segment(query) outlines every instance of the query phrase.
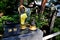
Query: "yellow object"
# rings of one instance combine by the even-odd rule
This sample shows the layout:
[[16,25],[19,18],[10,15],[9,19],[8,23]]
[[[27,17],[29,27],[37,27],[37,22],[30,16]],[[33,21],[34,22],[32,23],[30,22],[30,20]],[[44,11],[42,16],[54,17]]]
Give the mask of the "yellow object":
[[27,15],[28,14],[24,13],[22,15],[21,13],[20,21],[22,25],[25,24],[25,21],[27,17]]
[[8,32],[12,32],[12,29],[9,29]]
[[34,26],[30,26],[30,28],[28,29],[32,30],[36,30],[37,29],[35,25]]
[[17,28],[12,29],[15,31],[17,31]]
[[21,25],[21,29],[26,29],[27,28],[26,25]]

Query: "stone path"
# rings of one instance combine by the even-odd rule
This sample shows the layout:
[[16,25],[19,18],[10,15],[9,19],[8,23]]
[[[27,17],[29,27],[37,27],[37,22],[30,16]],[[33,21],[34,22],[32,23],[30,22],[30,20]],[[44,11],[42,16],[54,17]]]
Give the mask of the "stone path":
[[42,40],[43,36],[43,32],[42,31],[38,29],[37,31],[31,31],[31,33],[21,35],[15,36],[4,38],[1,40]]

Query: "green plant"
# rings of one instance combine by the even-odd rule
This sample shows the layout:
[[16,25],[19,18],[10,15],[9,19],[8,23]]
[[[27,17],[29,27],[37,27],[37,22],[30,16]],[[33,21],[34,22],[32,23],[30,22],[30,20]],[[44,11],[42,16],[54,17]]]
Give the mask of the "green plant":
[[[54,25],[53,31],[55,32],[59,32],[60,30],[60,18],[56,18]],[[59,35],[55,37],[57,39],[55,40],[60,40],[60,35]]]
[[8,16],[2,16],[1,19],[4,20],[2,21],[7,20]]
[[0,21],[16,21],[18,16],[16,15],[12,15],[14,16],[9,17],[11,16],[2,16],[0,19]]
[[[47,14],[43,15],[39,15],[39,16],[35,14],[31,16],[31,18],[34,17],[35,19],[35,21],[37,28],[41,28],[43,25],[47,25],[48,23],[48,19],[45,19],[45,16]],[[41,18],[43,18],[44,16],[44,19]]]

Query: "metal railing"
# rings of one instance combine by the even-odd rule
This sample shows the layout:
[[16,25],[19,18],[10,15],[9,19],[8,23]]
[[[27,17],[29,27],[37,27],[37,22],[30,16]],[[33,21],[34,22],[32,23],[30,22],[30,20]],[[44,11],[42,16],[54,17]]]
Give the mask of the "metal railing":
[[47,36],[43,37],[43,40],[47,40],[56,36],[60,34],[60,32],[56,32],[58,33],[54,33]]

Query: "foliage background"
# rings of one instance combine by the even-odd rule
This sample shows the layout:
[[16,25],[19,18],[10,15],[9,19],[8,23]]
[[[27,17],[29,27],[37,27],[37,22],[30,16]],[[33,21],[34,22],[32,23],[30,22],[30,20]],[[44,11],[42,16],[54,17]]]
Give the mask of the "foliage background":
[[[19,0],[0,0],[0,12],[1,10],[4,14],[7,21],[8,19],[8,18],[12,18],[10,19],[12,20],[16,22],[17,20],[18,18],[19,20],[18,10],[17,9],[19,5]],[[56,18],[56,19],[53,31],[56,32],[60,31],[60,17],[58,18]],[[41,21],[36,20],[37,27],[40,28],[42,24],[43,25],[47,23],[48,22],[44,19],[45,20]],[[0,30],[2,30],[2,28],[1,28],[3,24],[2,23],[3,20],[6,20],[3,18],[2,20],[0,17]],[[60,35],[56,37],[56,40],[60,40]],[[34,0],[29,0],[29,3],[33,1]],[[43,14],[46,15],[47,11]],[[35,16],[36,18],[37,20],[37,16]],[[44,17],[46,18],[45,15]],[[8,17],[7,19],[7,15]],[[14,19],[15,20],[13,20],[13,19]]]

